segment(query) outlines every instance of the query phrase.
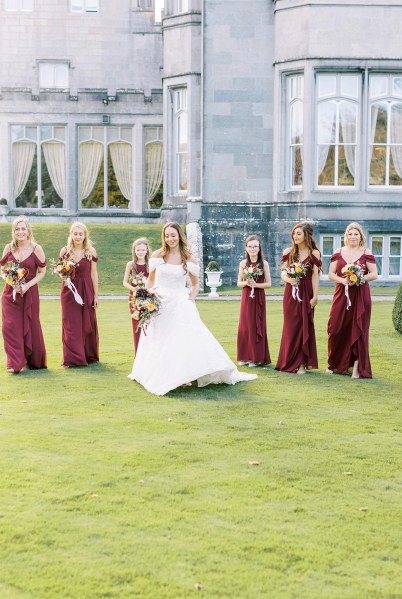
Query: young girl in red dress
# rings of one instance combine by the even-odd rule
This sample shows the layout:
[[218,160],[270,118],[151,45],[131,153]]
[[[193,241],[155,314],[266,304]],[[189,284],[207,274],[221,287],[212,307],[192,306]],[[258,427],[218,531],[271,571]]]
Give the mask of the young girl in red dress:
[[98,281],[97,264],[98,258],[88,234],[87,228],[83,223],[74,222],[71,226],[66,246],[60,251],[60,258],[66,258],[73,261],[76,265],[72,281],[83,303],[77,301],[75,295],[64,281],[62,284],[61,293],[62,325],[63,367],[85,366],[99,361],[99,343],[96,312],[98,305]]
[[[144,236],[134,241],[132,247],[132,260],[127,263],[123,282],[123,286],[127,288],[130,292],[129,297],[129,301],[132,300],[138,287],[135,283],[135,279],[142,276],[144,285],[149,274],[148,264],[150,255],[150,249],[148,241]],[[137,332],[138,322],[132,318],[132,326],[134,342],[134,349],[136,354],[141,332],[140,328]],[[130,314],[133,314],[133,308],[131,304],[129,304]]]
[[[276,366],[277,370],[293,373],[304,374],[308,370],[318,367],[314,322],[314,311],[318,298],[319,274],[321,267],[321,255],[313,236],[313,226],[308,223],[298,223],[293,228],[291,234],[292,244],[290,248],[285,249],[282,259],[283,268],[281,274],[281,278],[286,284],[283,301],[284,322],[280,350]],[[297,279],[290,277],[285,269],[296,262],[301,262],[306,268],[305,275]]]
[[7,371],[12,373],[17,374],[25,367],[32,369],[46,368],[46,351],[39,316],[39,299],[38,284],[44,276],[46,271],[46,261],[44,253],[40,245],[36,244],[33,238],[31,226],[25,217],[19,216],[12,222],[12,240],[4,249],[0,264],[5,267],[10,263],[18,261],[21,268],[28,270],[23,280],[26,281],[15,290],[6,282],[2,295],[2,331],[5,351],[7,358]]
[[[266,308],[265,289],[271,287],[271,280],[268,262],[264,259],[260,239],[257,235],[250,235],[245,242],[245,248],[246,258],[240,262],[237,286],[242,288],[237,343],[237,358],[239,365],[246,365],[253,367],[271,363],[268,345],[266,325]],[[251,266],[256,266],[262,273],[256,278],[245,278],[244,269]]]
[[[337,282],[328,323],[328,365],[327,374],[337,373],[346,374],[349,368],[353,368],[352,378],[372,378],[372,374],[369,353],[369,332],[371,313],[371,297],[368,282],[376,279],[378,275],[375,259],[370,250],[366,248],[366,240],[361,226],[357,223],[350,223],[346,229],[344,237],[344,247],[336,250],[332,257],[328,275],[330,280]],[[360,285],[352,285],[342,270],[346,264],[353,264],[362,266],[365,283]],[[347,296],[345,291],[347,286]]]

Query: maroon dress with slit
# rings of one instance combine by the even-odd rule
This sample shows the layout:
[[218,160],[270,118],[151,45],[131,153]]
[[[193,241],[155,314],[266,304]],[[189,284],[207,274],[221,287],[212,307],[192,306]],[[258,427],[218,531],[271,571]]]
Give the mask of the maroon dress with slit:
[[[138,320],[131,319],[132,321],[132,328],[133,332],[134,344],[135,354],[137,351],[138,345],[140,338],[142,330],[139,328],[137,332]],[[135,267],[133,266],[129,275],[132,276],[135,274],[144,273],[145,276],[148,277],[149,273],[147,264],[139,265],[141,264],[136,264]],[[132,300],[134,296],[134,293],[130,291],[129,300]],[[131,315],[133,312],[133,308],[130,302],[129,307]]]
[[[237,361],[251,362],[257,364],[270,364],[271,360],[269,352],[266,325],[266,303],[265,290],[260,288],[254,288],[254,298],[251,297],[252,288],[245,286],[242,290],[237,340]],[[265,282],[265,278],[262,274],[255,282],[260,283]]]
[[[348,292],[351,305],[347,310],[347,299],[345,295],[345,288],[343,284],[337,283],[334,294],[328,324],[328,368],[338,373],[347,373],[349,368],[353,367],[354,362],[358,359],[358,373],[361,378],[372,378],[372,374],[369,353],[369,331],[371,315],[371,297],[369,284],[348,286]],[[347,264],[339,251],[331,257],[331,262],[337,261],[336,272],[337,276],[343,277],[342,268]],[[376,263],[373,255],[363,254],[354,264],[359,263],[367,274],[367,263]]]
[[[13,302],[13,288],[6,283],[2,295],[2,331],[5,351],[7,358],[7,369],[19,371],[26,366],[32,369],[41,369],[47,367],[46,352],[39,314],[39,296],[38,285],[33,285],[22,295],[18,292]],[[38,267],[45,268],[46,262],[41,262],[33,251],[25,260],[21,261],[20,265],[29,270],[25,279],[27,283],[36,276]],[[7,262],[17,261],[10,250],[0,262],[3,267]]]
[[[83,256],[77,264],[72,281],[84,303],[81,307],[76,301],[72,292],[63,281],[61,291],[62,325],[63,366],[86,366],[99,361],[99,342],[96,313],[94,306],[94,289],[91,274],[91,261],[97,262],[98,258],[94,257],[90,260]],[[68,254],[63,256],[68,259]]]
[[[299,296],[302,301],[300,302],[292,297],[292,285],[287,283],[284,291],[283,304],[284,323],[279,354],[276,366],[277,370],[288,372],[296,372],[303,363],[308,370],[318,368],[318,364],[314,323],[314,310],[309,303],[313,296],[312,277],[314,265],[321,269],[321,260],[312,255],[306,258],[303,262],[308,268],[305,276],[300,279],[299,286]],[[287,267],[289,254],[282,256],[282,261]]]

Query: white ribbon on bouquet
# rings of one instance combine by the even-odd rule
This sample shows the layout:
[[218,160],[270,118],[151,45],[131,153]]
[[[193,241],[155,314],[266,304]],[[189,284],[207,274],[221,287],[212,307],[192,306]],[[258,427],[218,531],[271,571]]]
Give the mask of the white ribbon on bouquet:
[[77,290],[70,277],[68,277],[65,281],[66,286],[70,289],[74,296],[75,301],[80,305],[84,305],[83,299],[82,299]]
[[299,291],[299,287],[298,282],[296,285],[292,285],[292,296],[294,300],[299,300],[297,301],[302,302],[302,299],[300,298]]
[[346,301],[347,305],[346,309],[349,310],[351,303],[349,295],[349,290],[348,292],[349,285],[347,284],[344,286],[345,290],[345,294],[347,302]]

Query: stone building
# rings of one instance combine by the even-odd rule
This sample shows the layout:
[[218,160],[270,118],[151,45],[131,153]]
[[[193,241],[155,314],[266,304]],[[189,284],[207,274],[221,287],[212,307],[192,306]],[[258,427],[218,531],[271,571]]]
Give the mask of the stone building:
[[212,258],[220,260],[227,282],[235,280],[245,236],[252,231],[261,234],[270,262],[277,265],[293,224],[301,219],[313,222],[327,267],[331,253],[340,245],[346,224],[354,220],[362,223],[379,264],[381,283],[396,283],[402,276],[402,0],[308,0],[165,0],[163,14],[153,0],[0,0],[0,196],[9,199],[8,220],[21,211],[40,221],[81,219],[93,222],[156,222],[172,219],[201,226],[205,262]]

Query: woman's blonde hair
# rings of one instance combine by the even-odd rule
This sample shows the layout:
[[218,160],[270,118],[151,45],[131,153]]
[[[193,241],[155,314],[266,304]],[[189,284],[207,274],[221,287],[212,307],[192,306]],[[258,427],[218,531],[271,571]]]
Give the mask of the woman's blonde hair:
[[348,247],[347,233],[352,229],[356,229],[359,233],[360,234],[360,238],[359,247],[365,247],[366,245],[366,238],[362,228],[360,224],[356,222],[351,222],[346,228],[344,235],[344,245]]
[[172,228],[176,230],[178,234],[179,238],[179,250],[181,255],[183,266],[187,273],[187,262],[191,255],[191,249],[184,232],[178,223],[174,222],[168,222],[163,226],[162,233],[162,246],[161,257],[163,258],[169,254],[170,249],[166,242],[165,237],[165,232],[167,228]]
[[67,254],[73,254],[74,250],[74,243],[72,233],[75,228],[79,228],[83,230],[85,235],[83,242],[83,254],[88,260],[92,260],[93,254],[95,254],[95,250],[92,242],[89,238],[88,228],[81,222],[77,222],[72,223],[70,228],[69,235],[66,246]]
[[26,225],[28,233],[28,240],[33,244],[35,244],[35,241],[33,237],[32,227],[28,220],[25,216],[17,216],[12,223],[12,240],[10,245],[12,251],[17,250],[18,246],[18,241],[15,233],[18,223],[22,222]]
[[132,245],[132,250],[133,266],[135,267],[137,264],[137,257],[135,251],[136,247],[139,245],[146,245],[147,249],[147,252],[144,258],[145,262],[148,266],[151,251],[150,246],[148,241],[146,237],[142,237],[135,240]]

